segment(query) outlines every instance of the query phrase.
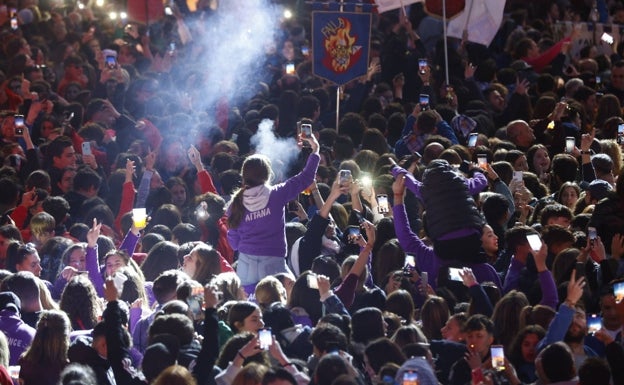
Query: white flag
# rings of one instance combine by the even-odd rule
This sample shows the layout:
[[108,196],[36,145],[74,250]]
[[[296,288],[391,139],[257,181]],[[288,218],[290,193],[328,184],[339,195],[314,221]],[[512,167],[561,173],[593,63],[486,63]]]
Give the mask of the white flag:
[[377,8],[378,12],[381,13],[391,10],[398,9],[407,6],[411,4],[420,2],[424,2],[424,0],[374,0],[378,7]]
[[467,40],[471,42],[477,43],[489,46],[501,25],[505,4],[505,0],[466,0],[466,5],[463,11],[456,17],[448,23],[447,34],[449,36],[459,38],[463,37],[464,29],[468,32]]

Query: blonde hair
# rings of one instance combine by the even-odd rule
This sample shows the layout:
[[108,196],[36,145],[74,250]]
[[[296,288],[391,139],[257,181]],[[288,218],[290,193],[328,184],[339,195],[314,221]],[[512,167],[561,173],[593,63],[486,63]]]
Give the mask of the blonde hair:
[[275,302],[280,302],[285,305],[287,302],[287,294],[284,285],[276,278],[272,276],[267,276],[259,281],[255,288],[255,293],[256,301],[261,308],[263,309]]
[[188,369],[183,366],[177,365],[172,365],[162,371],[151,384],[156,385],[195,385],[198,384]]
[[619,175],[622,170],[623,164],[622,151],[619,145],[616,140],[612,139],[604,139],[599,141],[601,148],[602,152],[610,156],[613,162],[613,173],[615,176]]
[[53,233],[56,226],[55,220],[53,216],[46,212],[39,212],[33,216],[30,222],[29,226],[32,234],[39,238],[44,235],[48,234]]
[[0,365],[4,366],[6,368],[10,367],[9,366],[9,362],[10,352],[8,346],[8,341],[6,336],[4,333],[0,333]]
[[264,365],[255,363],[252,362],[244,366],[237,374],[232,381],[231,385],[257,385],[261,384],[264,374],[268,371],[268,367]]
[[222,302],[226,302],[232,300],[239,300],[239,293],[241,286],[241,280],[235,272],[225,272],[217,275],[211,283],[214,286],[223,293],[223,298]]
[[57,310],[60,308],[54,299],[53,299],[50,291],[43,280],[37,278],[37,284],[39,287],[39,296],[43,310]]
[[63,311],[55,310],[43,310],[38,321],[35,335],[32,343],[23,354],[21,359],[39,365],[49,365],[64,366],[68,361],[67,352],[69,345],[70,322],[68,316]]

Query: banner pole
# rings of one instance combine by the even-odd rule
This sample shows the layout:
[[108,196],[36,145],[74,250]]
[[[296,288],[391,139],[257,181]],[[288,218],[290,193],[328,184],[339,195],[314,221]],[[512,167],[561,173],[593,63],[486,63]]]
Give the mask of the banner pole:
[[470,21],[471,16],[473,9],[474,1],[476,0],[470,0],[470,6],[467,18],[466,19],[466,20],[463,31],[464,38],[467,42],[468,40],[468,32],[467,28]]
[[444,50],[445,64],[445,76],[446,84],[448,87],[449,83],[449,79],[448,58],[448,51],[447,34],[447,30],[446,7],[446,0],[442,0],[443,25]]
[[338,126],[339,128],[339,123],[340,103],[340,96],[341,86],[337,86],[336,91],[336,131],[339,135]]

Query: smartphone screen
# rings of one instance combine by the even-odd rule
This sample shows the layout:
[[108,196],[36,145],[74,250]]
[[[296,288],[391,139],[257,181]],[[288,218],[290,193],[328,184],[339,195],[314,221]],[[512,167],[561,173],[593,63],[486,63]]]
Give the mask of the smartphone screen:
[[92,155],[91,147],[91,143],[86,141],[82,143],[82,154],[85,155]]
[[429,108],[429,106],[430,98],[428,94],[420,94],[419,101],[419,103],[421,107],[421,109],[425,110]]
[[414,371],[406,371],[403,375],[402,381],[402,385],[417,385],[419,384],[418,377],[418,373]]
[[624,281],[620,282],[614,283],[613,287],[614,295],[616,299],[616,302],[619,303],[623,300],[624,300]]
[[203,310],[203,287],[193,287],[192,294],[188,297],[187,302],[189,306],[189,309],[192,314],[194,320],[198,320],[203,319],[204,315]]
[[295,64],[293,63],[287,63],[285,68],[286,74],[294,74],[295,72]]
[[340,185],[345,185],[351,182],[352,176],[351,172],[352,171],[345,169],[339,171],[339,181]]
[[428,64],[428,60],[425,58],[421,58],[418,60],[419,66],[419,71],[421,74],[425,74],[426,73],[426,69]]
[[478,156],[477,154],[477,163],[480,168],[485,169],[487,168],[488,161],[487,160],[487,155],[483,154],[479,154]]
[[624,124],[620,124],[619,126],[618,124],[618,135],[620,136],[624,136]]
[[115,56],[111,55],[107,55],[109,56],[106,56],[106,63],[108,68],[110,69],[114,69],[116,66],[116,60]]
[[349,243],[356,243],[358,238],[361,234],[359,228],[355,227],[352,227],[348,228],[348,235],[347,235]]
[[312,125],[303,123],[302,125],[301,123],[301,137],[304,138],[310,138],[312,134]]
[[24,116],[22,115],[14,115],[14,125],[17,127],[23,126],[24,124]]
[[542,246],[542,242],[539,235],[537,234],[528,234],[526,237],[532,250],[536,251],[540,250]]
[[272,345],[272,336],[271,329],[269,328],[263,328],[258,331],[258,337],[261,349],[266,350]]
[[593,241],[594,240],[597,238],[597,232],[595,227],[588,227],[587,236],[588,234],[589,239]]
[[502,345],[492,345],[491,348],[491,352],[492,368],[497,371],[503,371],[505,368],[504,352],[503,347]]
[[307,277],[307,283],[309,288],[314,289],[318,289],[318,280],[316,275],[314,274],[308,274]]
[[381,195],[377,195],[377,197],[378,209],[379,213],[388,213],[389,211],[388,197],[384,194],[379,194]]
[[449,279],[453,281],[463,282],[463,280],[460,275],[461,268],[457,268],[449,267]]
[[405,262],[404,266],[408,268],[413,270],[416,266],[416,263],[414,255],[408,254],[406,254],[405,258]]
[[513,174],[513,180],[520,182],[523,181],[523,172],[521,171],[514,171]]
[[565,148],[566,153],[570,153],[574,150],[575,144],[575,138],[573,137],[566,137],[566,150]]
[[477,143],[478,135],[477,133],[471,133],[469,136],[468,143],[468,147],[473,148],[475,147]]
[[599,316],[595,314],[594,314],[587,316],[587,321],[588,333],[592,335],[602,328],[602,317]]

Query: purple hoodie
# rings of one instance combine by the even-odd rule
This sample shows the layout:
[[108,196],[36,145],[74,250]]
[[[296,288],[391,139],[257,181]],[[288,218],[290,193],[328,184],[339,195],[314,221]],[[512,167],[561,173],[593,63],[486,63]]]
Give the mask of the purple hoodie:
[[18,361],[21,355],[32,342],[35,334],[36,330],[22,321],[17,312],[12,309],[5,309],[0,312],[0,329],[7,337],[10,356],[10,365],[18,365]]
[[[320,159],[319,154],[311,154],[308,158],[305,168],[298,174],[282,183],[272,186],[265,186],[268,190],[268,200],[266,204],[258,206],[255,210],[251,211],[246,207],[240,225],[235,229],[229,229],[227,234],[228,240],[233,249],[243,253],[259,256],[268,256],[285,258],[287,249],[285,231],[285,206],[287,202],[297,198],[298,194],[313,182]],[[265,187],[258,186],[259,190]],[[229,208],[227,214],[231,214]]]

